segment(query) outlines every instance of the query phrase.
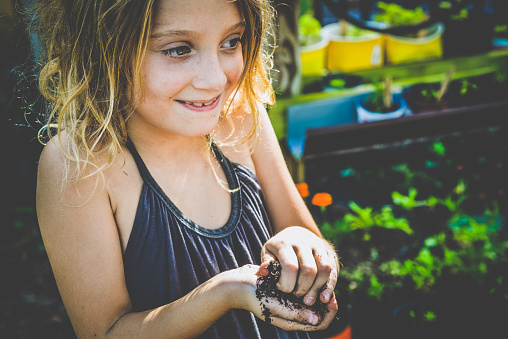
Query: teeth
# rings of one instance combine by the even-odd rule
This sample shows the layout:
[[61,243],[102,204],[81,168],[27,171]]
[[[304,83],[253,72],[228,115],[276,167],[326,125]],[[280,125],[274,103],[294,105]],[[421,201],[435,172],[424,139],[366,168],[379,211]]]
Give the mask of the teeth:
[[208,106],[212,104],[215,100],[210,101],[212,102],[206,103],[200,103],[186,102],[186,104],[188,104],[198,107]]

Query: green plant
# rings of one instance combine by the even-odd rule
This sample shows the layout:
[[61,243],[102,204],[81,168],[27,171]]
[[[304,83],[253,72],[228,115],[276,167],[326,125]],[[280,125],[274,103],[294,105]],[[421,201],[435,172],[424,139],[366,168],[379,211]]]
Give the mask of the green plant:
[[346,86],[346,80],[342,79],[332,79],[330,82],[330,86],[337,88],[345,88]]
[[504,38],[508,37],[508,24],[505,24],[501,25],[496,25],[494,28],[494,30],[495,36],[500,37],[504,37]]
[[415,208],[423,206],[432,207],[436,206],[438,204],[445,206],[452,212],[458,212],[461,205],[467,197],[465,194],[466,184],[463,179],[459,179],[452,193],[448,195],[444,199],[431,196],[424,200],[415,200],[418,193],[418,189],[411,187],[408,191],[408,196],[405,196],[396,191],[392,192],[392,200],[395,205],[400,206],[406,210],[410,211]]
[[422,7],[418,7],[413,10],[405,8],[397,4],[392,3],[378,2],[377,5],[381,11],[374,16],[374,20],[387,23],[387,24],[392,27],[414,25],[418,24],[426,20],[427,16],[425,12]]
[[[466,7],[464,8],[463,8],[457,13],[451,15],[450,18],[455,21],[462,21],[466,20],[469,16],[469,11],[467,7]],[[439,3],[439,7],[443,10],[448,10],[448,11],[452,9],[452,3],[449,1],[442,1]]]
[[[446,274],[463,275],[465,274],[470,277],[478,284],[484,283],[490,267],[501,260],[508,262],[505,256],[508,251],[508,242],[493,226],[497,212],[485,212],[486,219],[482,222],[471,218],[463,218],[461,226],[455,226],[452,232],[441,232],[425,239],[415,257],[403,261],[395,260],[384,260],[376,255],[371,255],[371,259],[357,265],[351,270],[344,268],[341,273],[350,281],[349,286],[354,288],[357,292],[362,288],[365,294],[380,301],[393,294],[400,288],[407,276],[414,284],[414,289],[424,294],[432,293],[434,286],[439,283]],[[491,293],[498,291],[505,293],[506,287],[500,283],[507,279],[505,272],[500,272],[493,286],[489,287]],[[429,317],[424,317],[426,321],[435,319],[436,314],[433,315],[429,313]],[[458,218],[455,214],[451,219]]]
[[346,37],[359,37],[364,36],[370,34],[372,34],[372,31],[363,29],[357,26],[348,23],[344,20],[340,20],[339,23],[339,35]]
[[309,14],[304,14],[300,16],[298,25],[299,33],[299,41],[301,46],[306,46],[311,45],[320,41],[321,37],[320,32],[322,27],[320,23],[313,15]]
[[300,9],[301,13],[308,13],[313,11],[314,0],[299,0]]
[[455,71],[452,67],[447,72],[444,78],[438,88],[433,84],[427,84],[422,88],[420,92],[420,96],[424,102],[432,103],[433,102],[441,102],[445,96],[449,88],[453,75]]
[[347,37],[348,36],[355,37],[359,37],[364,36],[370,34],[372,34],[372,31],[366,30],[353,25],[351,25],[348,31]]
[[[337,200],[333,214],[341,216],[325,226],[323,235],[334,242],[343,263],[338,284],[338,292],[343,301],[349,304],[367,323],[387,324],[386,328],[396,331],[398,325],[413,332],[393,336],[397,338],[431,337],[450,323],[456,324],[464,319],[470,324],[476,320],[482,323],[489,319],[508,319],[508,230],[506,226],[505,183],[489,184],[497,178],[483,172],[490,160],[490,156],[484,154],[479,157],[472,148],[456,144],[445,138],[417,147],[427,156],[394,166],[381,152],[376,164],[348,163],[339,167],[338,180],[346,192],[353,191],[359,198],[349,202],[345,211],[339,208],[342,200]],[[482,319],[467,314],[472,309],[482,309]],[[434,168],[425,167],[426,160],[438,163]],[[457,158],[457,146],[466,153]],[[508,321],[503,320],[501,327],[508,329]],[[359,181],[359,193],[352,188]],[[399,231],[406,226],[414,232]],[[439,181],[440,185],[433,185],[430,180]],[[391,202],[385,200],[391,192]]]
[[430,86],[421,90],[421,97],[423,98],[425,102],[437,102],[438,100],[439,90],[433,88],[429,85]]
[[478,87],[476,83],[471,82],[467,79],[463,79],[461,82],[460,92],[461,96],[465,96],[471,93],[472,92],[476,92],[478,91]]
[[381,208],[381,210],[374,213],[372,207],[367,207],[363,208],[354,202],[350,202],[349,206],[353,213],[347,213],[344,217],[345,224],[352,230],[360,229],[364,231],[364,240],[366,241],[370,240],[370,230],[374,227],[379,227],[387,229],[398,229],[408,234],[412,234],[413,232],[405,218],[396,218],[393,213],[392,207],[387,205]]
[[497,85],[506,85],[508,82],[508,74],[504,72],[498,71],[495,75],[495,81]]
[[458,21],[462,21],[467,20],[469,16],[469,12],[467,8],[463,8],[458,14],[455,14],[451,16],[452,20]]
[[380,112],[381,112],[387,109],[386,108],[384,101],[384,89],[382,83],[383,82],[375,82],[374,84],[373,82],[374,89],[373,93],[367,98],[367,102],[371,105],[373,111]]
[[383,81],[375,81],[372,83],[374,90],[365,100],[365,107],[374,112],[380,112],[382,113],[391,112],[398,108],[393,102],[393,96],[391,87],[392,81],[391,76],[386,76]]
[[437,141],[433,143],[431,147],[432,152],[442,157],[446,154],[446,148],[442,142],[438,141]]
[[[429,292],[446,271],[455,274],[468,274],[478,283],[483,282],[489,266],[493,264],[508,251],[508,240],[503,233],[498,233],[501,227],[499,221],[499,209],[496,203],[480,217],[472,217],[464,214],[459,208],[466,197],[467,186],[464,180],[459,179],[452,192],[446,198],[437,198],[432,196],[422,200],[417,200],[418,190],[414,188],[409,188],[407,197],[398,192],[392,192],[393,205],[402,207],[409,216],[415,208],[423,206],[434,207],[439,204],[449,209],[452,214],[448,221],[449,229],[428,237],[423,240],[416,256],[403,261],[381,258],[376,247],[371,247],[368,261],[358,264],[350,272],[346,267],[344,274],[355,288],[366,288],[364,292],[380,301],[386,293],[391,293],[401,284],[404,277],[409,277],[413,282],[416,290]],[[327,224],[323,233],[326,237],[331,236],[336,242],[347,241],[347,235],[356,230],[362,230],[364,235],[362,240],[374,244],[376,239],[372,239],[372,231],[375,227],[390,230],[401,230],[411,237],[414,233],[406,217],[395,217],[391,205],[383,206],[378,212],[371,207],[360,207],[356,202],[349,202],[351,213],[345,214],[343,218],[335,222],[335,231],[331,224]],[[499,282],[506,278],[498,277]]]
[[339,219],[331,223],[327,222],[323,222],[319,227],[322,234],[324,238],[336,244],[341,242],[343,238],[347,237],[348,233],[351,232],[351,229],[347,223],[343,219]]
[[440,188],[443,184],[434,178],[430,177],[427,173],[419,171],[412,170],[407,163],[402,163],[396,165],[391,168],[392,171],[399,173],[404,176],[404,180],[399,183],[405,187],[412,187],[414,184],[414,182],[423,180],[434,186]]
[[419,193],[418,192],[416,188],[410,188],[407,196],[402,195],[401,193],[397,192],[396,191],[392,192],[392,197],[394,204],[402,207],[407,210],[410,210],[416,207],[421,206],[428,206],[431,204],[427,201],[417,201],[415,196]]

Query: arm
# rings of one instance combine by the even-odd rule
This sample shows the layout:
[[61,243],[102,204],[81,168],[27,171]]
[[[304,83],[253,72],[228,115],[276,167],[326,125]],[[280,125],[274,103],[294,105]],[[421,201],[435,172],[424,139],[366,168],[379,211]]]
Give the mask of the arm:
[[268,117],[266,110],[262,109],[260,118],[261,124],[261,134],[259,142],[252,156],[258,178],[263,189],[273,225],[276,235],[265,244],[262,255],[262,271],[266,267],[268,262],[276,258],[281,262],[283,269],[278,288],[287,293],[293,292],[297,296],[305,296],[304,302],[309,305],[313,304],[318,297],[325,303],[329,303],[331,313],[336,314],[336,304],[333,295],[338,273],[338,263],[334,249],[322,236],[303,200],[299,195],[285,163],[279,144]]
[[322,236],[318,228],[304,202],[300,196],[294,184],[285,162],[276,136],[266,111],[263,107],[260,113],[260,124],[261,130],[260,139],[252,156],[258,178],[262,187],[269,208],[272,225],[276,233],[281,231],[289,226],[298,225],[306,228],[320,237]]
[[[222,273],[199,286],[190,293],[173,303],[145,312],[132,312],[130,300],[125,284],[121,245],[108,193],[101,183],[95,188],[96,177],[70,181],[62,187],[64,158],[56,146],[50,141],[43,151],[39,165],[37,196],[37,210],[41,232],[59,290],[77,336],[97,338],[115,337],[138,338],[160,338],[169,337],[188,338],[198,336],[232,308],[244,308],[263,318],[260,302],[255,295],[257,266],[248,266]],[[265,305],[285,320],[278,325],[288,328],[304,329],[311,314],[287,310],[277,310],[275,301],[269,300]]]

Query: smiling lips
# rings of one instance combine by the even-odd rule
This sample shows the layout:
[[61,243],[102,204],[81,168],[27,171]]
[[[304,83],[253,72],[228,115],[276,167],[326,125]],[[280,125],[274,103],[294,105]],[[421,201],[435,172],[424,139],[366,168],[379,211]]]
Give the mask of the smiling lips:
[[194,102],[186,101],[182,101],[178,100],[178,102],[187,108],[196,111],[206,111],[211,110],[217,107],[219,101],[220,95],[210,101],[205,102],[201,101]]

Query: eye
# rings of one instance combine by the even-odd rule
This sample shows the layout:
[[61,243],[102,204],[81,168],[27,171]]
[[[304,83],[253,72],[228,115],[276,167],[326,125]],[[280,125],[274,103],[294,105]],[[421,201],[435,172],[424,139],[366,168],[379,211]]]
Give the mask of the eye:
[[180,46],[173,48],[172,48],[162,51],[163,54],[166,55],[174,57],[178,57],[183,56],[192,52],[189,46],[182,45],[184,46]]
[[243,43],[243,38],[238,37],[228,40],[224,45],[223,44],[224,48],[233,50],[235,49]]

